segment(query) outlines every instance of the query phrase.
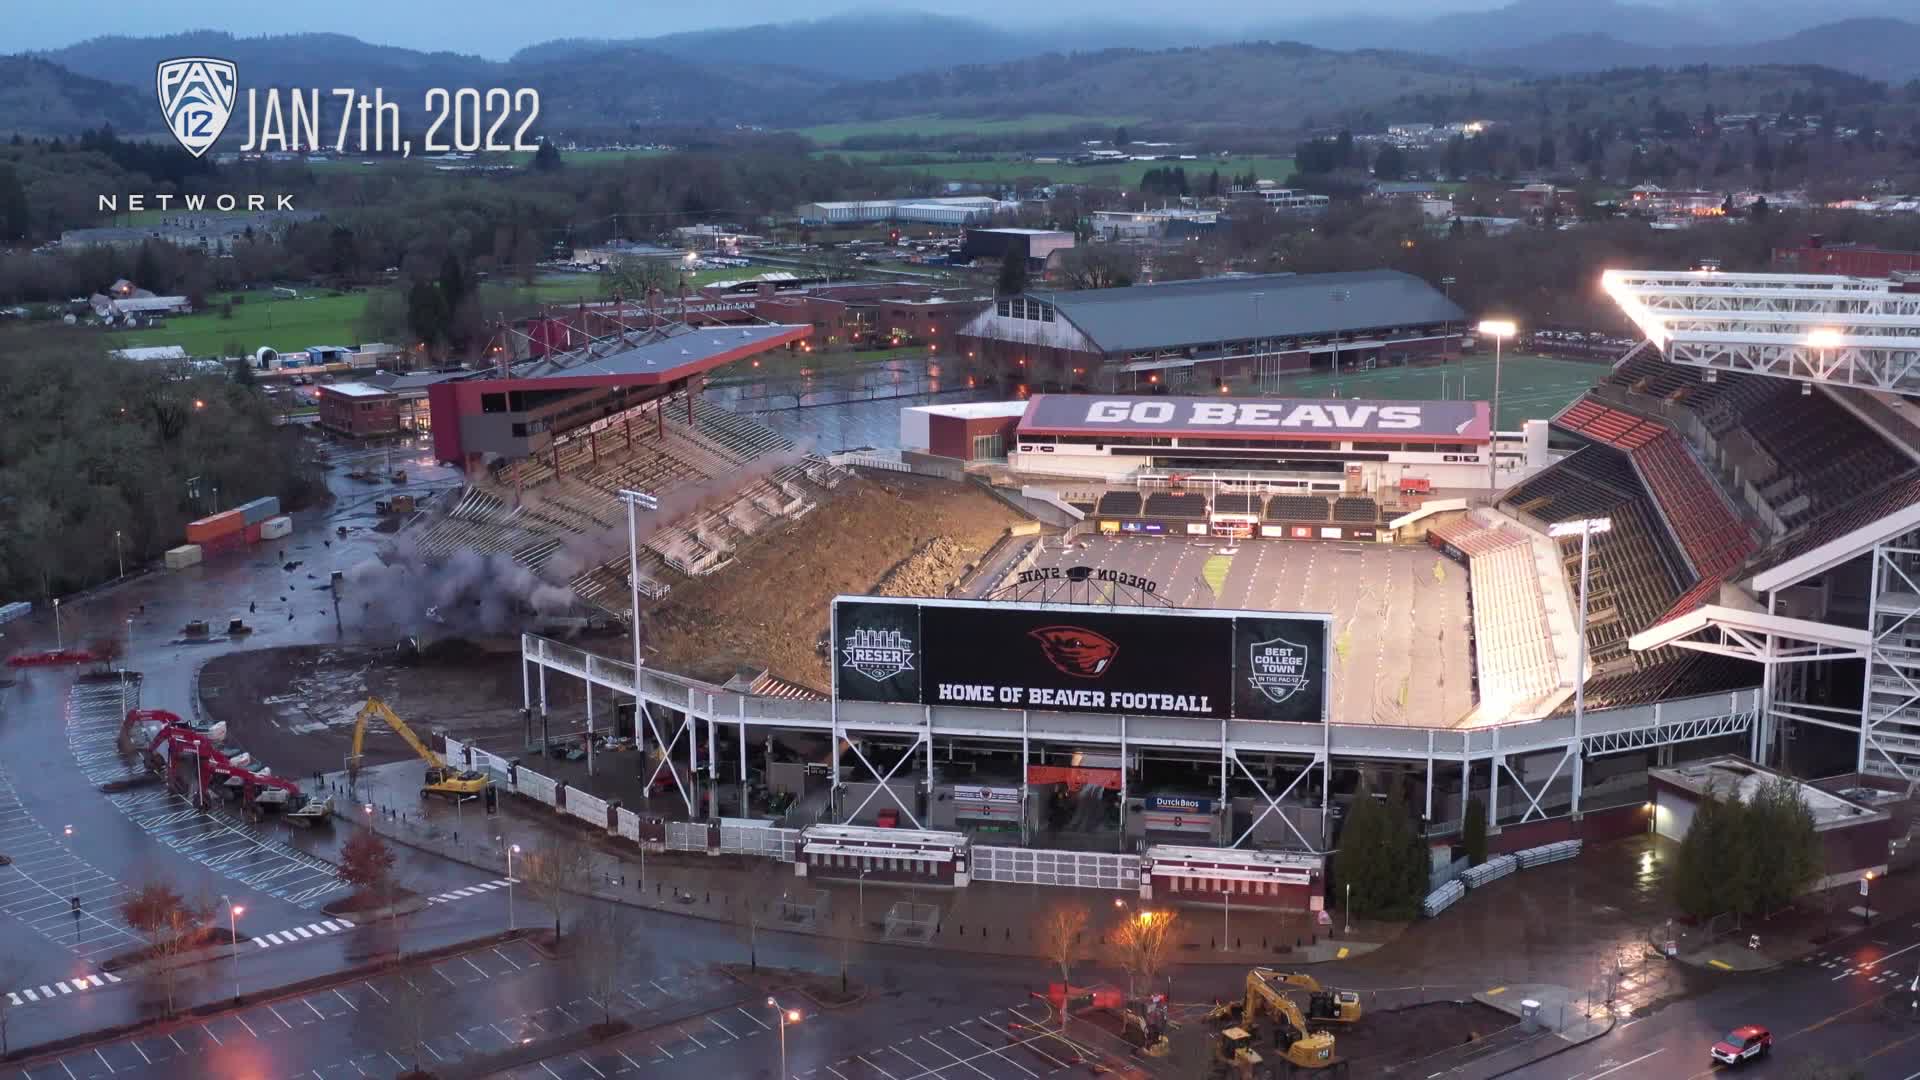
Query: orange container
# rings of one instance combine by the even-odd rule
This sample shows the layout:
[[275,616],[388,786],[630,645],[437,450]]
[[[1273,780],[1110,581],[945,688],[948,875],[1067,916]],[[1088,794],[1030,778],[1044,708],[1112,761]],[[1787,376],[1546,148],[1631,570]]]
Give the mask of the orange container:
[[191,543],[203,544],[231,534],[243,531],[245,527],[244,515],[239,510],[233,510],[203,518],[189,523],[186,532],[186,539]]

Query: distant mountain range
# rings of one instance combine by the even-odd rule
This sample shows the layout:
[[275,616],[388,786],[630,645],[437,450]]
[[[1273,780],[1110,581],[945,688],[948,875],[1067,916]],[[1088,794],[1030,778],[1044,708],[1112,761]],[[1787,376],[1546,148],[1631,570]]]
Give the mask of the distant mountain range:
[[928,114],[1005,119],[1042,113],[1132,117],[1172,122],[1237,121],[1287,131],[1346,108],[1496,90],[1529,75],[1692,64],[1823,66],[1897,84],[1920,77],[1920,24],[1890,17],[1850,18],[1763,40],[1735,40],[1723,23],[1687,12],[1608,0],[1519,0],[1497,11],[1429,19],[1327,19],[1276,26],[1267,40],[1181,41],[1181,32],[1139,25],[1007,30],[975,20],[911,13],[858,15],[626,40],[557,40],[527,47],[503,63],[451,52],[420,52],[327,33],[245,38],[203,31],[153,38],[102,37],[30,58],[0,56],[0,132],[61,133],[109,121],[124,132],[156,131],[152,76],[156,62],[186,54],[234,59],[245,86],[380,88],[416,111],[428,86],[534,86],[542,92],[543,130],[608,132],[635,126],[759,125],[773,127],[891,119]]

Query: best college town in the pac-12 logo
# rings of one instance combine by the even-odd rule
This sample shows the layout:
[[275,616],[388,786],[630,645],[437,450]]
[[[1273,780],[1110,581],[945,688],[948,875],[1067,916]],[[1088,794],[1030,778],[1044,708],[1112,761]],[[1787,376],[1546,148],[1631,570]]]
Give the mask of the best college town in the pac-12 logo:
[[1306,646],[1278,638],[1251,644],[1247,677],[1250,684],[1271,702],[1278,704],[1285,702],[1307,686],[1310,649]]
[[855,629],[845,640],[843,645],[844,665],[876,682],[882,682],[914,669],[912,662],[914,652],[913,641],[898,630]]
[[156,66],[156,89],[168,130],[187,151],[199,158],[215,144],[231,117],[237,96],[237,66],[231,61],[205,57],[188,57],[162,61]]

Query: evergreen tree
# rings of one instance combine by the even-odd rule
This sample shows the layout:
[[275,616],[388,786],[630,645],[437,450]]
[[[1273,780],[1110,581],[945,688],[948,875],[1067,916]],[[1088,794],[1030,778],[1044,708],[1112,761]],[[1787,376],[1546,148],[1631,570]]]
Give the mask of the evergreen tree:
[[1116,128],[1113,139],[1114,145],[1118,147],[1123,147],[1129,145],[1131,141],[1128,130],[1124,125]]
[[1536,155],[1536,160],[1539,167],[1543,169],[1551,169],[1555,167],[1557,162],[1557,150],[1556,143],[1552,135],[1546,133],[1540,139]]
[[1018,295],[1027,289],[1029,281],[1027,261],[1023,253],[1010,253],[1002,260],[996,285],[996,296]]
[[1747,875],[1751,892],[1747,911],[1764,914],[1780,910],[1820,877],[1823,855],[1812,815],[1795,784],[1786,778],[1773,778],[1757,788],[1742,820],[1747,832],[1743,845],[1748,850]]
[[535,171],[542,172],[554,172],[561,168],[562,164],[561,154],[557,146],[551,142],[542,142],[532,160],[532,165]]
[[1404,151],[1397,147],[1389,145],[1381,148],[1374,161],[1373,172],[1375,178],[1384,181],[1398,181],[1405,177],[1407,169],[1407,160]]
[[1463,826],[1463,845],[1470,865],[1476,866],[1485,862],[1488,856],[1488,841],[1485,806],[1481,799],[1476,796],[1467,801]]
[[434,282],[422,279],[414,282],[407,294],[407,325],[417,341],[431,345],[440,341],[446,332],[450,319],[450,309],[441,290]]
[[151,241],[142,243],[136,257],[133,281],[136,287],[152,290],[158,292],[164,287],[161,281],[160,262],[158,254],[154,249]]
[[30,229],[29,206],[24,186],[13,167],[6,164],[0,164],[0,243],[10,243],[26,239]]
[[1339,838],[1334,868],[1341,899],[1349,898],[1354,914],[1395,919],[1410,918],[1416,911],[1426,880],[1426,859],[1403,803],[1397,797],[1377,798],[1363,782],[1350,803]]
[[459,259],[454,253],[448,252],[443,260],[438,282],[448,312],[454,311],[467,296],[470,289]]
[[1218,197],[1221,193],[1221,178],[1218,170],[1215,169],[1210,172],[1207,183],[1206,194],[1211,197]]

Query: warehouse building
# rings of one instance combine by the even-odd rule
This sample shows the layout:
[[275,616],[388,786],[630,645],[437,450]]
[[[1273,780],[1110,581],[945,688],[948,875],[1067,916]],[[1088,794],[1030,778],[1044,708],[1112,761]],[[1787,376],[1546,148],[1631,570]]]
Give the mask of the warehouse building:
[[1408,363],[1418,357],[1456,351],[1466,318],[1462,309],[1419,278],[1397,271],[1377,270],[1313,275],[1238,275],[1100,290],[1031,291],[1001,298],[962,328],[957,342],[970,371],[1035,391],[1109,391],[1196,388],[1209,391],[1233,384],[1271,390],[1285,374],[1315,369],[1336,372]]
[[803,224],[838,226],[894,222],[958,226],[985,221],[997,210],[1013,207],[987,195],[906,199],[811,202],[797,207],[796,215]]

